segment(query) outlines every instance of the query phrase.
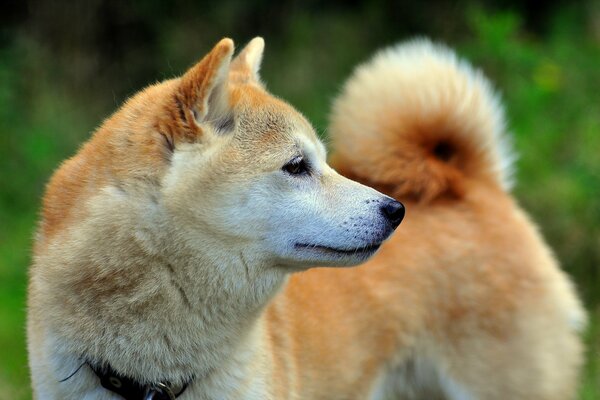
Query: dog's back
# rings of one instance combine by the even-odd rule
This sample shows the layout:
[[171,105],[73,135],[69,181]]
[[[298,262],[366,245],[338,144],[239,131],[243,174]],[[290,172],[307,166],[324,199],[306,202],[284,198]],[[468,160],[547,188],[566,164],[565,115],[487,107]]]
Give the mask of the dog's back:
[[337,393],[361,393],[355,397],[394,398],[400,393],[407,399],[573,399],[583,352],[577,332],[585,325],[585,315],[568,278],[563,273],[532,222],[510,196],[512,156],[505,132],[504,112],[497,96],[483,74],[458,59],[449,49],[421,39],[383,51],[355,71],[334,105],[330,132],[334,149],[332,164],[342,173],[407,203],[407,220],[375,257],[361,267],[350,270],[317,270],[293,277],[290,285],[270,310],[272,320],[280,320],[284,311],[294,316],[286,332],[310,349],[300,356],[299,368],[318,371],[312,381],[330,385],[335,381]]

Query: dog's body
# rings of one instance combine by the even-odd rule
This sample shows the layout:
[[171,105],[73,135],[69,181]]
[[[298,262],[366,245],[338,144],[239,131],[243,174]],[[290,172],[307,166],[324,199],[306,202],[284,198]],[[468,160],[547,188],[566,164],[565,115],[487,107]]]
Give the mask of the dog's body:
[[[225,40],[183,77],[151,87],[128,102],[75,157],[64,164],[49,184],[31,273],[28,330],[33,387],[39,399],[119,399],[101,385],[89,365],[107,366],[143,384],[168,381],[176,387],[189,382],[180,399],[437,399],[564,399],[573,397],[582,350],[575,331],[586,319],[572,289],[530,222],[507,193],[497,149],[502,118],[484,80],[436,49],[421,44],[413,73],[404,83],[372,66],[354,78],[335,108],[332,130],[336,151],[332,161],[346,174],[411,203],[409,220],[369,263],[353,269],[320,268],[287,277],[312,265],[350,265],[366,260],[401,220],[401,208],[386,196],[337,175],[324,163],[324,151],[307,122],[289,106],[265,93],[256,76],[263,46],[256,39],[229,65],[233,44]],[[401,98],[422,88],[433,97],[411,108]],[[400,77],[409,72],[392,63]],[[378,93],[377,81],[391,90]]]
[[[573,288],[536,229],[510,195],[512,161],[501,104],[485,77],[445,48],[421,39],[383,51],[357,69],[336,101],[329,132],[334,150],[330,162],[340,173],[404,201],[409,212],[406,222],[373,259],[343,275],[337,271],[319,271],[323,282],[333,273],[347,285],[356,285],[351,294],[362,293],[370,306],[352,310],[352,321],[365,321],[360,329],[364,337],[380,337],[369,350],[364,342],[351,348],[381,357],[365,365],[378,365],[372,373],[384,384],[378,391],[391,394],[388,398],[417,399],[573,399],[576,395],[578,372],[583,359],[579,334],[587,319]],[[337,295],[322,304],[346,302]],[[398,375],[381,373],[381,364]]]

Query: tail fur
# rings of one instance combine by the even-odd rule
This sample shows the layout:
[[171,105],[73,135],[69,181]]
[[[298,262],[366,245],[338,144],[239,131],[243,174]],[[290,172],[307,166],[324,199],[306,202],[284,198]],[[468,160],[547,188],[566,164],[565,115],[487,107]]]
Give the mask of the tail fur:
[[469,180],[477,180],[495,184],[505,190],[510,190],[513,158],[505,130],[504,112],[499,97],[483,74],[464,61],[457,58],[454,52],[444,46],[425,39],[416,39],[381,51],[366,63],[357,68],[334,103],[330,127],[330,134],[334,151],[330,162],[342,173],[400,198],[412,198],[419,201],[429,201],[442,196],[461,197]]

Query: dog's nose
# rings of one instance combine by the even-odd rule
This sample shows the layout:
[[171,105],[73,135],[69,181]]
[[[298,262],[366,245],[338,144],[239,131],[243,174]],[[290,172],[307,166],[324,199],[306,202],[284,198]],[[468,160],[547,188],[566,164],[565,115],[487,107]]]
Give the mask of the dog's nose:
[[403,219],[405,214],[405,209],[403,204],[393,199],[390,199],[381,205],[381,211],[384,215],[390,222],[395,229]]

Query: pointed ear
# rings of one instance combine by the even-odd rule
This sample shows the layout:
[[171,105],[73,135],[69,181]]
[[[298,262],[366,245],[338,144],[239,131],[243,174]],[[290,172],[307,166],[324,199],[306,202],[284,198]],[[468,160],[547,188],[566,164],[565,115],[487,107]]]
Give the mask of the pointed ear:
[[260,37],[254,37],[236,57],[232,63],[231,71],[244,81],[252,81],[259,82],[260,78],[258,74],[262,60],[264,49],[264,40]]
[[229,113],[228,94],[227,87],[230,65],[235,46],[231,39],[225,38],[218,42],[215,46],[205,57],[182,76],[179,88],[178,97],[181,104],[183,117],[190,123],[202,123],[217,120]]

